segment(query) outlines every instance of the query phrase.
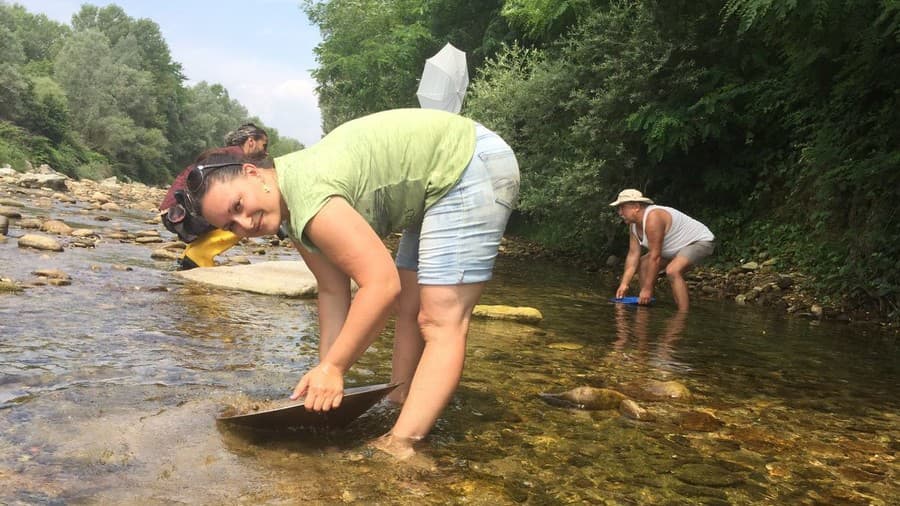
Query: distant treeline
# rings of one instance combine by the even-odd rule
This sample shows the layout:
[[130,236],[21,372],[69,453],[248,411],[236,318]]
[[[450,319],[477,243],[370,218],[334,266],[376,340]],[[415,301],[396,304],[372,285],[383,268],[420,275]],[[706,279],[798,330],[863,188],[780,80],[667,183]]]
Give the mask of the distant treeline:
[[558,250],[602,258],[609,252],[624,253],[625,229],[607,205],[622,187],[635,187],[706,222],[720,239],[720,260],[756,259],[764,252],[785,266],[797,266],[816,276],[820,291],[900,317],[900,120],[900,3],[896,0],[504,0],[307,0],[303,7],[323,32],[324,42],[317,48],[319,96],[326,131],[350,118],[389,107],[416,106],[415,91],[424,60],[449,41],[468,53],[472,82],[463,113],[493,127],[512,143],[524,174],[517,230]]
[[[47,163],[57,170],[73,176],[97,179],[116,175],[148,183],[165,183],[203,149],[223,144],[223,134],[249,120],[265,127],[257,118],[248,118],[248,111],[220,85],[203,82],[187,87],[180,63],[174,61],[155,21],[132,18],[116,5],[99,8],[85,3],[68,26],[51,20],[42,14],[29,13],[23,6],[0,2],[0,162],[21,169],[27,163]],[[279,137],[277,131],[269,127],[271,152],[284,153],[301,147],[298,141]]]

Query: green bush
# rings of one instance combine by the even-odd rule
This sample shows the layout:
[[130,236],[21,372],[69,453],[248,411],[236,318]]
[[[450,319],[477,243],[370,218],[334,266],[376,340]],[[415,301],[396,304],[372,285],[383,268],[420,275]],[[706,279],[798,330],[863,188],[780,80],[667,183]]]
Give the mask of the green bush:
[[75,171],[76,175],[79,179],[88,179],[98,181],[117,175],[113,167],[106,160],[92,160],[78,166]]

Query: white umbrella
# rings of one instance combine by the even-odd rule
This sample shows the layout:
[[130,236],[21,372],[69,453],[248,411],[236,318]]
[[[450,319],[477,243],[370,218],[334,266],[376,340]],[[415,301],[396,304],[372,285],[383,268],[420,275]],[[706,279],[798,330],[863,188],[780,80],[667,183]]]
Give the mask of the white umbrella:
[[465,52],[458,49],[448,42],[437,54],[427,59],[417,92],[417,97],[422,108],[438,109],[456,113],[460,112],[468,83],[468,75]]

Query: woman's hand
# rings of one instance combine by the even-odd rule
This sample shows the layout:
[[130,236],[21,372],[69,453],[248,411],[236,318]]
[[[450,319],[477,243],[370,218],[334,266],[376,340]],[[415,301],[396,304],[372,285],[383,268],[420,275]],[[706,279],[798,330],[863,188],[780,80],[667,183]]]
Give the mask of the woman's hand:
[[651,289],[641,289],[639,296],[639,301],[638,301],[640,305],[647,305],[651,303],[653,290]]
[[295,388],[290,398],[294,401],[304,395],[306,396],[304,404],[307,411],[326,412],[339,406],[343,396],[343,375],[337,368],[326,364],[319,364],[303,376]]

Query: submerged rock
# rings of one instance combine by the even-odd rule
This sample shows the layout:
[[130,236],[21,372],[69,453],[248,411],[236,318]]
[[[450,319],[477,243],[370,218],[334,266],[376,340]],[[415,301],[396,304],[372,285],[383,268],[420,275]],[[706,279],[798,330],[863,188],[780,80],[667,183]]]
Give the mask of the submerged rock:
[[565,392],[557,393],[541,393],[540,397],[550,404],[566,407],[572,407],[580,409],[595,410],[605,410],[618,409],[622,401],[626,399],[626,395],[611,389],[580,386]]
[[73,230],[70,226],[59,220],[47,220],[41,224],[40,230],[44,232],[53,234],[62,235],[70,235]]
[[508,320],[516,321],[524,323],[537,323],[541,321],[543,317],[539,310],[529,307],[517,307],[501,305],[476,305],[473,311],[473,316],[491,319]]
[[23,288],[21,287],[13,281],[10,280],[0,279],[0,293],[15,293],[23,291]]
[[623,399],[618,408],[620,413],[627,418],[642,421],[653,421],[657,418],[654,414],[643,408],[634,401],[630,399]]
[[579,343],[565,342],[555,342],[547,345],[548,348],[558,350],[564,350],[573,351],[583,349],[584,345]]
[[733,473],[722,467],[715,465],[696,463],[682,465],[674,474],[681,481],[693,485],[712,487],[726,487],[738,484],[744,481],[742,477]]
[[27,234],[18,239],[18,246],[21,248],[31,248],[40,250],[61,252],[64,248],[54,238],[36,234]]
[[724,422],[711,413],[703,410],[697,410],[684,413],[678,416],[677,423],[681,428],[689,431],[704,432],[713,432],[724,426]]
[[652,380],[648,381],[637,381],[628,383],[620,386],[619,389],[628,396],[639,400],[652,401],[671,400],[690,401],[692,396],[687,387],[676,381],[661,381]]

